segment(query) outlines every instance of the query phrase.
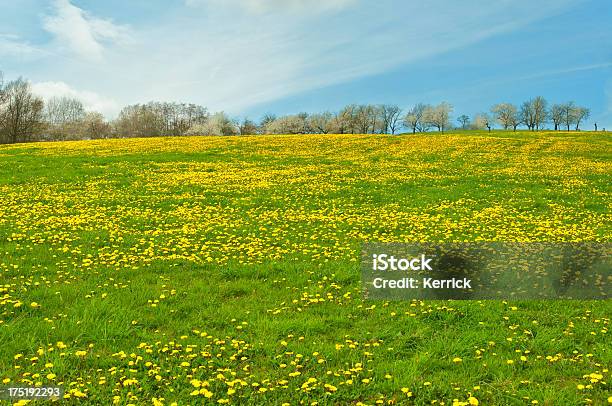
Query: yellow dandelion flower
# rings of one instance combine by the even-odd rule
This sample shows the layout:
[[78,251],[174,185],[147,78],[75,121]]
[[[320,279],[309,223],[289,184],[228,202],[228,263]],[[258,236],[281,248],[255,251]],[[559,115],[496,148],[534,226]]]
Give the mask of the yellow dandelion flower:
[[327,391],[332,393],[337,391],[337,387],[334,386],[330,384],[325,384],[324,387]]
[[207,389],[205,388],[201,388],[199,392],[199,393],[207,398],[211,398],[213,395],[213,393]]

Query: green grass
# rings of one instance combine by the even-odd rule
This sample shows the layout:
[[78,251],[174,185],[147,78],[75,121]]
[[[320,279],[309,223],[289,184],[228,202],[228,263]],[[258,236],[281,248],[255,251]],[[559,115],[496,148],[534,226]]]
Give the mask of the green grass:
[[[605,133],[515,133],[501,131],[391,136],[305,136],[141,139],[0,146],[0,378],[16,384],[63,385],[70,394],[68,402],[99,404],[152,404],[153,398],[165,404],[215,403],[226,399],[233,404],[376,404],[420,404],[466,402],[471,395],[482,404],[605,404],[610,394],[611,349],[609,301],[484,301],[370,302],[361,300],[358,257],[363,241],[611,241],[610,186],[612,167],[612,139]],[[193,380],[208,381],[211,397],[193,394]]]

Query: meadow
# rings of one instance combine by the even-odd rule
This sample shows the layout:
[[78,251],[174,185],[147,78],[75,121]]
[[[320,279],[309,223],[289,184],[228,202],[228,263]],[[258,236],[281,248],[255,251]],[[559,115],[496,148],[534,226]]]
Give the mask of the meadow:
[[208,404],[338,405],[342,404],[495,405],[575,405],[612,403],[610,388],[612,356],[611,301],[364,301],[360,289],[359,254],[362,242],[453,241],[610,241],[612,236],[612,137],[607,133],[495,132],[403,135],[324,135],[123,139],[27,144],[0,146],[0,379],[3,385],[62,385],[66,404],[168,405]]

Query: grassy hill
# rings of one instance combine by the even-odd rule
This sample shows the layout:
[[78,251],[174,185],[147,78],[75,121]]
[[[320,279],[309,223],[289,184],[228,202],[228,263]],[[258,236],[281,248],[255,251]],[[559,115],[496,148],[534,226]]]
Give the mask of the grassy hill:
[[370,302],[361,299],[358,257],[363,241],[610,241],[612,234],[611,208],[612,137],[604,133],[470,133],[392,136],[354,135],[156,138],[29,144],[0,147],[0,379],[6,384],[62,385],[74,403],[115,404],[265,404],[433,404],[601,404],[609,401],[611,364],[610,301],[547,301],[513,302],[491,301]]

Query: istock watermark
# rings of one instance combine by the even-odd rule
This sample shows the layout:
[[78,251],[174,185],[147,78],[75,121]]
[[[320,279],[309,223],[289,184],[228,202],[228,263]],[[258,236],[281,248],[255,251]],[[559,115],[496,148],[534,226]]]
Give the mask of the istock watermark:
[[556,299],[604,300],[610,298],[612,283],[612,244],[587,242],[577,243],[447,243],[443,244],[425,243],[390,244],[374,243],[363,244],[361,260],[362,286],[366,299],[397,300],[428,299],[506,299],[511,300]]

